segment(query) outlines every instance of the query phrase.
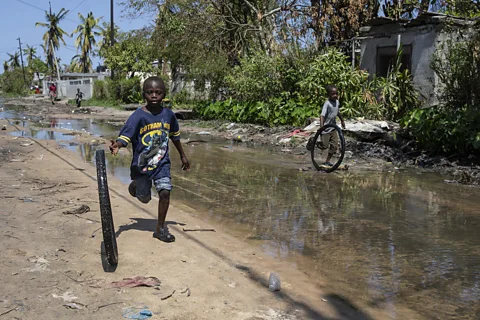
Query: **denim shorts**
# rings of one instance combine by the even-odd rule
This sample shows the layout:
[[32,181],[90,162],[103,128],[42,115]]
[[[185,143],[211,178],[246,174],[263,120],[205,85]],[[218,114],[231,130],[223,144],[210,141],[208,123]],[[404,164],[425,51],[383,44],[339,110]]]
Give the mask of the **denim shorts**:
[[145,176],[135,179],[136,193],[136,197],[141,201],[146,203],[151,200],[151,194],[152,182],[155,188],[158,193],[163,190],[172,191],[171,178],[169,177],[164,177],[153,181]]

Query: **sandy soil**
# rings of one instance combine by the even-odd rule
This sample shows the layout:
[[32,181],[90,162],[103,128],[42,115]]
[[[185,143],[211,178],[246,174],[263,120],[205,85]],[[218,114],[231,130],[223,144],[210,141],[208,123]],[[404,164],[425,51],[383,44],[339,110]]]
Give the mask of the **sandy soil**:
[[[154,313],[152,319],[385,319],[392,318],[387,310],[377,310],[359,301],[350,301],[334,288],[329,287],[327,279],[312,279],[287,262],[279,262],[264,254],[260,249],[232,236],[227,229],[207,224],[197,216],[195,210],[180,203],[172,203],[167,218],[171,232],[177,237],[176,243],[166,244],[152,238],[157,207],[156,199],[145,206],[130,196],[125,185],[115,178],[108,180],[119,246],[119,266],[114,270],[107,267],[101,253],[102,240],[95,168],[53,142],[11,137],[8,132],[16,130],[12,125],[0,133],[0,239],[2,245],[0,313],[0,319],[120,319],[125,308],[147,306]],[[160,287],[112,288],[112,282],[137,276],[157,277],[161,282]],[[58,105],[53,107],[43,104],[34,103],[40,112],[66,116],[87,116],[71,114],[69,107]],[[266,282],[271,271],[279,272],[282,279],[282,291],[274,293],[269,291]],[[94,116],[123,118],[122,112],[105,109]],[[89,206],[90,212],[75,215],[63,213],[83,205]],[[183,228],[200,228],[214,228],[217,232],[184,232]],[[402,310],[408,319],[421,318],[407,310]],[[4,120],[0,120],[0,126],[8,123]]]

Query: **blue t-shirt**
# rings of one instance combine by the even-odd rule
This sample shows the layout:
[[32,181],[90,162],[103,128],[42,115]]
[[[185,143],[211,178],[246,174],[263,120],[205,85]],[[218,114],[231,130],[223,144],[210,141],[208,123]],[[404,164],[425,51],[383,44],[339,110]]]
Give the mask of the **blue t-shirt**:
[[158,114],[154,115],[140,108],[133,112],[130,116],[121,130],[117,140],[125,146],[132,142],[133,156],[131,167],[131,178],[136,179],[143,175],[147,175],[152,180],[156,180],[165,177],[170,177],[170,167],[169,150],[168,146],[169,138],[173,140],[180,140],[180,135],[178,122],[173,111],[167,108],[163,108]]

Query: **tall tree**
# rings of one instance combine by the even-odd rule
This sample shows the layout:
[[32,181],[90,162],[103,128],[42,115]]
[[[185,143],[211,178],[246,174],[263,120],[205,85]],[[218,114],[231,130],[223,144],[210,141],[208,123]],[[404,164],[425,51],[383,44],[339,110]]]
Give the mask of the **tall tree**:
[[7,61],[4,61],[3,65],[4,71],[5,72],[9,71],[10,67]]
[[78,15],[81,22],[71,35],[78,34],[75,43],[78,51],[80,52],[78,56],[77,61],[80,67],[80,71],[84,73],[88,73],[92,70],[92,66],[91,55],[96,44],[95,36],[100,36],[102,30],[99,24],[101,18],[96,19],[91,11],[85,18],[80,12]]
[[37,58],[36,53],[37,53],[35,48],[34,47],[30,47],[27,43],[26,49],[23,50],[25,55],[26,55],[27,64],[30,65],[32,61],[36,58]]
[[20,67],[20,56],[19,52],[16,52],[13,54],[8,53],[8,54],[10,58],[9,60],[10,64],[11,67],[16,68]]
[[54,51],[59,49],[61,41],[65,46],[66,44],[63,36],[70,36],[59,25],[61,21],[65,18],[69,11],[63,8],[57,13],[52,12],[51,5],[49,11],[45,11],[45,17],[46,23],[42,22],[37,22],[36,27],[40,26],[48,29],[43,36],[44,44],[43,44],[46,56],[47,64],[50,70],[55,70],[54,55]]

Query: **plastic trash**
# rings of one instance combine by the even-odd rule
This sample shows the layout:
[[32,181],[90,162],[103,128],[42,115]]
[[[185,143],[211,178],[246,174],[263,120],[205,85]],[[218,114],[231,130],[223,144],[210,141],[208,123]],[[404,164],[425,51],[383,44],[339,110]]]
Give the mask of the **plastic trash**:
[[281,288],[281,283],[279,275],[275,273],[271,273],[269,279],[269,290],[273,292],[275,291],[279,291]]
[[140,308],[132,307],[125,308],[122,315],[124,318],[131,319],[147,319],[153,316],[153,313],[149,310],[147,306],[145,306]]

